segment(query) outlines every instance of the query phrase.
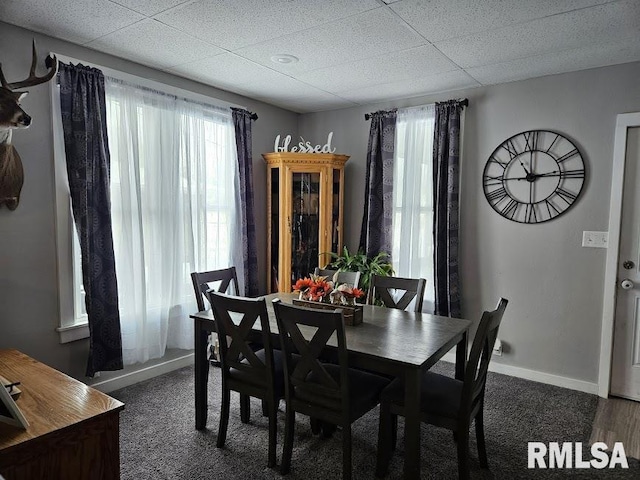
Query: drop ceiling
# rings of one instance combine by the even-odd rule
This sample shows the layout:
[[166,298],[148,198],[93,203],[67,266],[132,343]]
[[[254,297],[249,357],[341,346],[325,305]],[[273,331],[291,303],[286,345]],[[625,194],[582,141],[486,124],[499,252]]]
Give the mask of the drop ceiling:
[[[320,111],[493,84],[640,60],[640,0],[197,0],[1,0],[0,20],[239,94],[301,113]],[[283,54],[296,56],[299,62],[278,64],[270,58]]]

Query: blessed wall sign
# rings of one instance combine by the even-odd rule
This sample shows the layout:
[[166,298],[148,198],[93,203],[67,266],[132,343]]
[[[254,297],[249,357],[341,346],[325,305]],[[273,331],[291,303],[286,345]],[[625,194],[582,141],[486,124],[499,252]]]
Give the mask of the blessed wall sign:
[[333,132],[329,132],[327,142],[323,145],[318,144],[314,145],[311,142],[307,141],[301,136],[297,145],[290,146],[292,140],[291,135],[288,135],[282,139],[282,144],[281,141],[281,136],[277,134],[274,144],[274,152],[288,152],[311,153],[334,153],[336,148],[331,148],[331,144]]

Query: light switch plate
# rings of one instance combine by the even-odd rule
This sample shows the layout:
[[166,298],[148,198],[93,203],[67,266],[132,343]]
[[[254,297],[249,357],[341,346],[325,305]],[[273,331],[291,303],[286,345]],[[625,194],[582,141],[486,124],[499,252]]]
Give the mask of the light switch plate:
[[583,231],[582,245],[583,247],[598,248],[608,248],[608,232],[590,231]]

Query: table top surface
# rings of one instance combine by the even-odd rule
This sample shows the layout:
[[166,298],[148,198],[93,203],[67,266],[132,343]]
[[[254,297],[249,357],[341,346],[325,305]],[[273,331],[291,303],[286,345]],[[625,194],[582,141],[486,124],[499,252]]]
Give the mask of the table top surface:
[[0,422],[0,454],[21,443],[70,426],[109,412],[123,410],[123,403],[28,356],[16,350],[0,350],[0,374],[12,382],[20,382],[21,395],[15,402],[29,423],[29,427],[25,430]]
[[[424,313],[409,312],[396,309],[369,305],[363,305],[363,323],[356,326],[345,326],[346,341],[349,352],[364,356],[383,358],[387,361],[404,366],[412,366],[422,368],[429,368],[448,351],[453,348],[470,327],[472,322],[468,320],[440,316]],[[291,294],[280,293],[265,296],[272,334],[278,332],[272,300],[278,298],[289,304],[295,296]],[[192,318],[213,322],[212,311],[203,311],[191,315]],[[336,347],[336,339],[331,339],[328,344]]]

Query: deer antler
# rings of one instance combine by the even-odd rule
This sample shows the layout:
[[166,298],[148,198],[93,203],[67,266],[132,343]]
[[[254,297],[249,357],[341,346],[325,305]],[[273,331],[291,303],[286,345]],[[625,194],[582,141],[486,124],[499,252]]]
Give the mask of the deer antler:
[[37,62],[36,44],[34,38],[32,48],[32,61],[29,76],[27,79],[18,82],[8,83],[3,74],[1,64],[0,65],[0,82],[4,88],[11,90],[32,86],[48,82],[57,73],[58,63],[56,56],[48,55],[45,60],[45,64],[49,71],[45,75],[38,77],[35,73]]

